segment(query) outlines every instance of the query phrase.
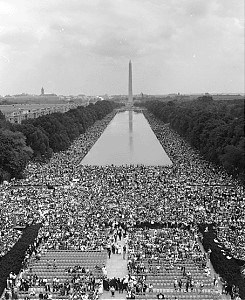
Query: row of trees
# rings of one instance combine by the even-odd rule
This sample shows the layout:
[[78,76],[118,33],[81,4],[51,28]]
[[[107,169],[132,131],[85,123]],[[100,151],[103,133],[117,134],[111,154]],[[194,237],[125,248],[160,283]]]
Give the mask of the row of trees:
[[80,106],[65,113],[55,113],[48,115],[42,116],[36,119],[29,119],[22,122],[22,124],[12,124],[5,121],[4,115],[0,112],[0,181],[14,177],[20,177],[28,161],[33,158],[38,159],[50,158],[53,152],[65,150],[69,147],[72,141],[87,130],[96,120],[100,120],[118,106],[118,105],[110,101],[99,101],[94,104],[90,104],[86,107]]
[[149,101],[139,104],[144,106],[156,116],[166,123],[170,123],[171,127],[175,130],[182,136],[189,141],[192,146],[199,150],[206,159],[216,164],[221,165],[226,169],[228,173],[244,177],[244,169],[245,165],[244,152],[245,148],[244,127],[244,100],[214,101],[211,96],[204,96],[192,101],[184,102],[170,101],[166,102],[160,101]]

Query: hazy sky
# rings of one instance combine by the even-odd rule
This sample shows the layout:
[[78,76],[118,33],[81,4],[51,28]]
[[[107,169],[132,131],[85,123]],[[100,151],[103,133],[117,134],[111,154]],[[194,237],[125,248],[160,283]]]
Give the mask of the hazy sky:
[[131,58],[133,65],[133,93],[143,92],[151,94],[209,92],[244,92],[244,0],[238,0],[0,0],[0,95],[12,94],[24,92],[38,94],[43,85],[46,92],[69,95],[83,93],[88,95],[105,94],[127,94],[128,76],[128,62]]

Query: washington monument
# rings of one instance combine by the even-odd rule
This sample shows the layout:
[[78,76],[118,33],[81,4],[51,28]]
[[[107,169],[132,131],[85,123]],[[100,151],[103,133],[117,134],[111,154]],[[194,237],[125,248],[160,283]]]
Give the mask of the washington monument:
[[133,100],[132,85],[132,64],[130,59],[129,64],[129,76],[128,91],[128,104],[129,106],[133,106]]

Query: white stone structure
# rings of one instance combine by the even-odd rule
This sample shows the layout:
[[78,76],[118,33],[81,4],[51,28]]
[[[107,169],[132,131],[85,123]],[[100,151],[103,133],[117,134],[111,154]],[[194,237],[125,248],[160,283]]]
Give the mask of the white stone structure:
[[129,64],[129,75],[128,90],[128,106],[132,107],[133,105],[133,99],[132,84],[132,64],[130,59]]

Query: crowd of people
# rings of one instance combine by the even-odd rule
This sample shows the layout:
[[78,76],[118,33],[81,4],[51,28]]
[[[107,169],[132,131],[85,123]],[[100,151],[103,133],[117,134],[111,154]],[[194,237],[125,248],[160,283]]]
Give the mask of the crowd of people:
[[[49,178],[49,174],[42,173],[42,180],[39,176],[35,176],[35,171],[43,167],[39,164],[30,163],[26,171],[26,178],[21,180],[14,179],[9,182],[4,182],[0,187],[0,204],[1,208],[0,213],[0,258],[4,256],[13,246],[21,236],[21,231],[14,230],[15,225],[21,225],[42,222],[47,219],[43,215],[48,214],[49,210],[56,209],[53,206],[53,201],[49,201],[51,196],[55,196],[55,189],[57,189],[57,193],[64,181],[67,181],[67,178],[61,179],[59,183]],[[97,140],[108,124],[114,116],[115,111],[102,120],[96,122],[93,127],[89,128],[87,132],[81,135],[79,139],[75,141],[73,147],[67,151],[54,154],[53,159],[57,161],[51,164],[55,169],[55,165],[63,155],[67,159],[70,155],[71,161],[68,168],[75,169],[77,164],[80,164],[81,160]],[[47,235],[49,234],[49,230],[41,230],[39,236]],[[76,184],[76,179],[72,177],[72,183],[68,179],[68,185],[71,186]],[[62,219],[58,211],[55,217],[50,213],[50,218],[52,219],[53,217]],[[58,164],[57,167],[62,169],[62,164]],[[49,220],[45,223],[50,222],[50,226],[53,220]]]
[[55,277],[53,278],[52,283],[48,282],[47,278],[43,277],[43,278],[37,276],[35,273],[21,272],[19,277],[11,273],[7,281],[7,289],[5,293],[5,299],[12,297],[19,292],[24,292],[25,298],[27,300],[32,296],[38,295],[39,300],[46,299],[52,299],[52,294],[56,293],[61,296],[73,297],[71,299],[80,299],[84,300],[93,299],[98,299],[99,295],[103,293],[103,279],[98,277],[91,271],[86,271],[78,266],[74,267],[76,268],[72,267],[68,270],[68,277],[64,282],[60,282],[60,279]]
[[[142,224],[160,224],[164,227],[174,227],[183,226],[196,233],[198,223],[214,223],[217,229],[218,238],[235,258],[245,259],[245,214],[243,192],[243,187],[223,171],[216,168],[203,159],[188,144],[166,125],[160,122],[147,112],[144,113],[158,139],[173,162],[172,166],[146,166],[142,165],[108,166],[87,166],[80,164],[83,158],[115,115],[111,114],[104,119],[99,121],[84,134],[79,137],[67,151],[56,153],[47,164],[32,163],[27,166],[25,174],[26,178],[21,180],[13,180],[0,186],[1,211],[0,209],[1,252],[2,256],[9,250],[21,235],[12,230],[16,217],[27,223],[34,222],[41,222],[42,226],[39,232],[39,238],[43,239],[42,247],[36,252],[39,256],[49,249],[94,250],[104,249],[108,243],[110,232],[117,225],[125,233]],[[197,260],[201,260],[200,253],[195,247],[192,253],[184,250],[181,245],[171,259],[187,255]],[[164,244],[158,250],[165,251]],[[181,239],[186,239],[185,235],[181,235]],[[176,237],[180,233],[176,230]]]
[[195,262],[200,270],[199,274],[206,274],[201,271],[208,270],[207,261],[208,257],[201,250],[198,241],[198,237],[195,231],[189,232],[188,230],[181,228],[169,228],[155,229],[148,230],[150,229],[142,228],[131,232],[131,237],[129,240],[129,247],[128,266],[129,274],[135,279],[134,284],[132,287],[135,291],[135,293],[145,294],[146,289],[153,290],[147,283],[149,275],[156,274],[169,274],[174,272],[175,276],[173,280],[173,286],[175,290],[183,291],[187,292],[192,291],[202,292],[204,285],[203,281],[198,282],[194,274],[191,274],[190,270],[186,270],[186,262],[193,262],[193,266],[195,269]]

